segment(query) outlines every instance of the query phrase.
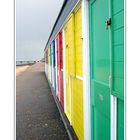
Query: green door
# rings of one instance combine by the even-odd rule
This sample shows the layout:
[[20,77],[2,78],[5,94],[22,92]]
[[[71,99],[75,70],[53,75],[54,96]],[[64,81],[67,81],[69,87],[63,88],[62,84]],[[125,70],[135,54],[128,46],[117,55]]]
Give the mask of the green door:
[[117,140],[124,140],[124,0],[112,0],[112,26],[111,24],[112,32],[112,95],[114,95],[117,99]]
[[109,17],[109,8],[108,6],[109,4],[107,0],[90,0],[89,4],[90,12],[90,58],[91,84],[91,116],[92,140],[110,140],[110,90],[109,85],[110,67],[111,67],[110,63],[110,59],[109,38],[109,31],[106,27],[105,21],[110,18]]
[[[89,13],[90,25],[89,23],[90,31],[90,72],[91,94],[91,124],[92,140],[110,140],[114,139],[119,140],[124,140],[124,0],[89,0]],[[111,16],[111,26],[106,27],[106,20],[109,24],[109,17]],[[116,125],[113,127],[109,127],[114,123]],[[114,100],[115,99],[112,105],[112,96]],[[112,114],[113,111],[116,110],[116,113]],[[111,6],[110,3],[108,3],[111,2]],[[110,12],[110,16],[109,15]]]

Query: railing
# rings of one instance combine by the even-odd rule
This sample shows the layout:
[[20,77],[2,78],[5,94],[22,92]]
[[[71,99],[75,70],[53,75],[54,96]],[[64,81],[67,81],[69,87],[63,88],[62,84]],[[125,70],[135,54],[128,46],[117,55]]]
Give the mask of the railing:
[[16,61],[16,66],[27,65],[35,64],[37,62],[35,61]]

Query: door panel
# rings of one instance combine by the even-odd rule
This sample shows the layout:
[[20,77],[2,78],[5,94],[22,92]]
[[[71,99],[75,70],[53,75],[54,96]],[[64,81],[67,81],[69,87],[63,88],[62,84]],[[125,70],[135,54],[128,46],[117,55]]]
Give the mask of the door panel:
[[56,88],[56,73],[55,66],[56,68],[55,60],[56,62],[55,53],[55,41],[53,41],[53,71],[54,75],[53,73],[54,77],[53,79],[54,81],[53,80],[54,91]]
[[59,41],[60,55],[60,69],[63,69],[63,48],[62,39],[63,41],[62,36],[62,32],[60,32],[59,35]]
[[63,108],[64,106],[64,97],[63,92],[64,94],[63,89],[63,70],[62,72],[63,66],[63,51],[62,36],[62,32],[59,32],[57,39],[57,44],[58,42],[57,47],[57,51],[58,57],[57,55],[58,69],[58,97],[60,102],[62,106]]
[[52,86],[54,89],[54,55],[53,51],[54,53],[53,41],[51,44],[51,57],[52,61],[50,62],[52,62],[51,67],[52,79],[51,84],[52,82]]
[[67,110],[68,108],[67,112],[67,115],[72,125],[72,89],[73,91],[72,84],[72,77],[76,76],[75,75],[75,57],[74,53],[75,55],[74,39],[74,16],[72,13],[67,23],[66,28],[67,32],[66,30],[66,69],[67,67],[66,72],[66,81],[67,85],[66,83],[67,98],[66,98],[68,103],[67,106],[68,104]]
[[83,66],[83,60],[82,60],[83,58],[82,53],[83,55],[82,50],[82,25],[81,21],[82,21],[81,17],[82,19],[81,14],[81,8],[79,9],[78,10],[75,14],[75,22],[74,20],[75,24],[75,47],[76,61],[76,75],[81,76],[82,76],[83,72],[82,74],[83,68],[82,70]]
[[73,103],[72,112],[73,127],[76,133],[78,138],[80,139],[78,140],[84,140],[84,126],[83,122],[84,124],[83,120],[84,122],[83,113],[83,81],[76,78],[71,78],[72,80],[72,99]]
[[50,81],[50,46],[48,49],[48,77]]
[[63,71],[60,71],[60,75],[59,73],[60,77],[60,102],[63,108],[64,108],[64,100],[63,87]]
[[57,42],[57,52],[56,50],[57,58],[57,95],[59,99],[59,93],[60,89],[58,88],[60,88],[59,83],[60,85],[59,80],[59,69],[60,71],[59,64],[60,66],[59,61],[60,63],[59,58],[60,58],[59,55],[59,35],[58,35],[56,40]]
[[92,119],[92,139],[95,140],[109,140],[110,138],[110,90],[109,85],[110,65],[109,42],[109,30],[106,29],[105,22],[109,17],[108,10],[108,1],[102,0],[97,0],[95,1],[91,0],[90,3],[90,54],[91,60],[90,58],[91,70],[91,93],[92,111],[91,109],[92,116],[91,121]]
[[52,48],[50,44],[50,81],[52,85]]
[[67,23],[66,24],[65,33],[65,37],[66,57],[66,114],[71,123],[72,126],[75,131],[76,134],[79,139],[79,140],[83,140],[84,138],[83,113],[83,81],[76,78],[76,75],[82,77],[82,53],[82,40],[81,13],[81,8],[79,8],[76,12],[71,15]]
[[106,118],[98,109],[98,108],[95,107],[94,114],[94,119],[95,117],[94,124],[95,122],[94,133],[95,133],[94,138],[96,140],[110,140],[110,132],[109,134],[108,130],[110,126],[110,122],[107,116]]
[[118,98],[117,105],[117,123],[118,121],[117,130],[117,140],[124,140],[124,101],[119,99]]
[[54,89],[54,58],[53,54],[54,56],[53,52],[54,50],[53,43],[52,41],[51,47],[51,51],[52,63],[51,67],[52,73],[51,71],[52,75],[52,86]]
[[63,40],[62,36],[62,32],[60,32],[59,35],[59,47],[60,51],[59,49],[60,53],[60,101],[63,108],[64,106],[64,97],[63,84],[63,70],[62,72],[63,66],[63,47],[62,40]]
[[[72,79],[72,115],[73,127],[76,133],[79,140],[83,140],[84,138],[84,126],[83,109],[83,80],[79,79],[76,77],[70,79]],[[74,30],[75,32],[74,36],[75,52],[75,70],[76,76],[82,77],[83,71],[83,65],[82,46],[82,22],[81,11],[81,7],[79,7],[79,8],[74,14]]]
[[113,61],[112,65],[113,69],[112,76],[113,74],[112,81],[112,94],[117,97],[117,140],[124,140],[124,62],[124,41],[124,0],[112,0],[112,45]]
[[68,35],[68,65],[69,63],[68,71],[69,75],[74,76],[75,76],[75,53],[74,38],[74,16],[72,13],[67,23],[67,29],[68,33],[67,31]]
[[69,120],[70,122],[70,102],[71,104],[70,99],[70,91],[69,93],[70,89],[69,84],[70,83],[69,78],[69,72],[68,74],[69,70],[68,72],[69,68],[69,58],[68,60],[69,49],[68,34],[68,27],[67,29],[68,24],[65,29],[65,48],[66,46],[65,50],[66,52],[65,53],[66,57],[65,55],[66,61],[66,70],[65,68],[66,72],[66,86],[65,84],[66,88],[66,113],[67,117]]

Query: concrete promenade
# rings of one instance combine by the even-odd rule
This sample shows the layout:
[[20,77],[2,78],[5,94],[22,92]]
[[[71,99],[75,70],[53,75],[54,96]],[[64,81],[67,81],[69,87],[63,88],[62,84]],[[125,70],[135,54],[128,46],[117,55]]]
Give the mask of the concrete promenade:
[[33,65],[28,67],[25,71],[16,76],[16,140],[69,140],[68,136],[56,105],[52,95],[51,92],[48,82],[46,79],[44,71],[44,63],[37,63]]

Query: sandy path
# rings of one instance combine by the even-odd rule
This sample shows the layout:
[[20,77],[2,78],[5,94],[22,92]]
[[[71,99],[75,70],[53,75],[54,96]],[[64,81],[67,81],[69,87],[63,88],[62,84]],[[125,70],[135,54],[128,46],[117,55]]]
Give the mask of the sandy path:
[[38,63],[34,65],[30,65],[30,67],[24,72],[19,76],[17,76],[16,81],[16,139],[19,140],[69,140],[68,135],[62,120],[58,109],[53,98],[49,84],[45,76],[44,67],[44,63]]
[[30,65],[26,65],[24,66],[16,66],[16,76],[20,75],[22,72],[26,71],[26,70],[29,66]]

